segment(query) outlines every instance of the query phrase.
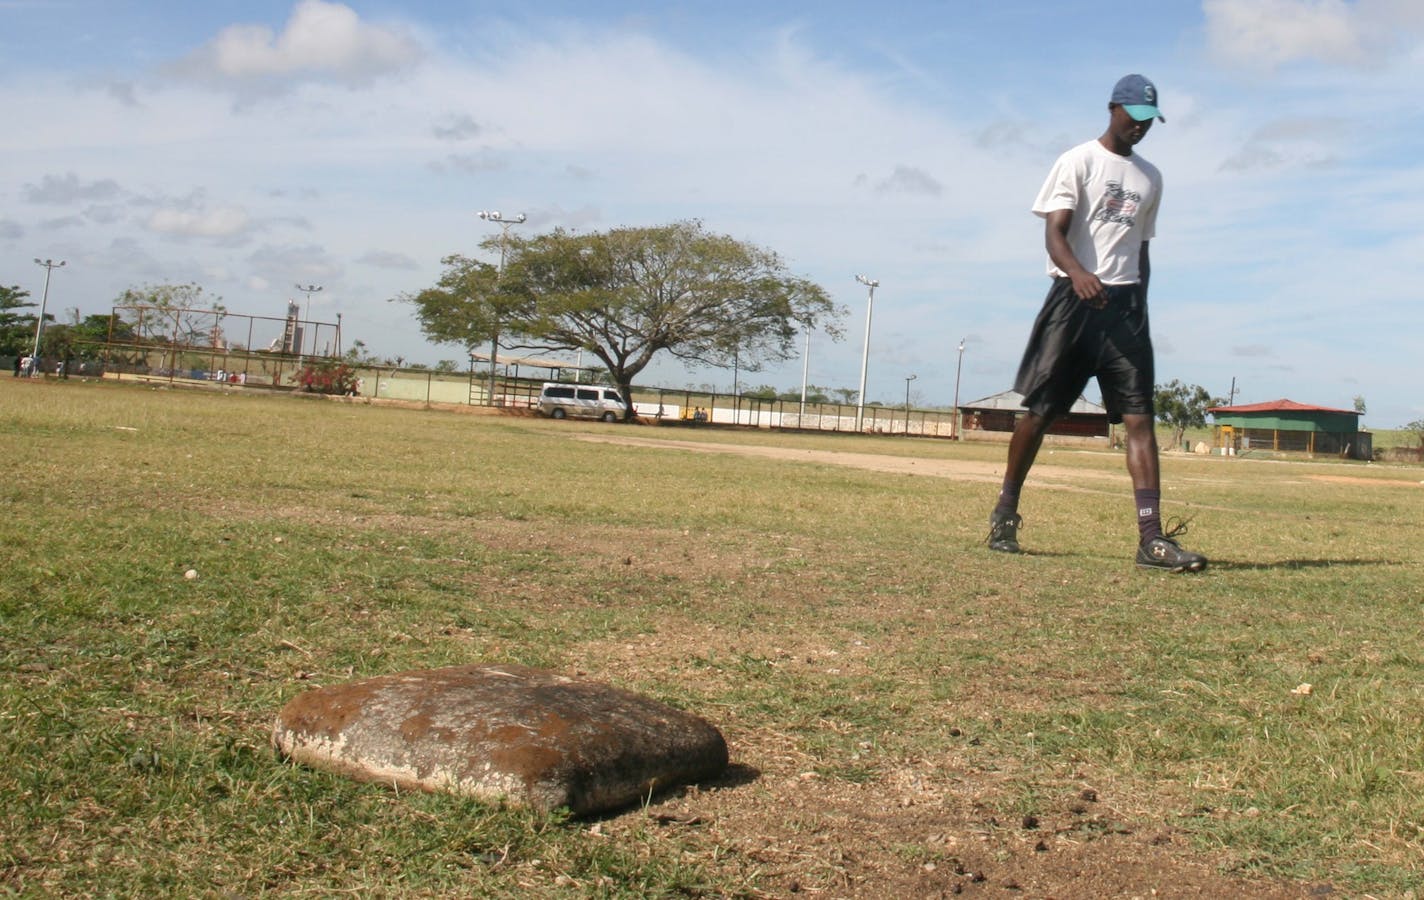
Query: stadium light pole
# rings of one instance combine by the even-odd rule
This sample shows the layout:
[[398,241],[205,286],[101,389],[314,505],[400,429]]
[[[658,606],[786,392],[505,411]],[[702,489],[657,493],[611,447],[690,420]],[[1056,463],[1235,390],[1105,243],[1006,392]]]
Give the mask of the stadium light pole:
[[[298,365],[301,365],[305,347],[305,331],[308,323],[310,303],[312,294],[323,290],[322,286],[311,284],[304,286],[298,282],[295,286],[297,290],[306,293],[306,301],[302,324],[302,335],[298,350]],[[315,336],[313,342],[313,350],[315,350]]]
[[38,371],[39,365],[39,350],[42,331],[47,305],[47,297],[52,273],[54,269],[65,266],[67,261],[61,260],[57,263],[51,259],[40,260],[37,256],[33,261],[46,269],[45,283],[43,288],[41,310],[37,322],[33,350],[31,356],[31,372]]
[[960,377],[962,370],[962,362],[966,339],[962,338],[957,347],[958,357],[954,397],[954,413],[952,435],[952,439],[958,440],[960,436],[960,429],[961,423],[960,419],[959,400]]
[[[501,227],[499,264],[497,270],[497,284],[501,281],[506,258],[506,246],[510,228],[515,225],[524,223],[528,217],[522,212],[510,218],[504,217],[500,211],[487,211],[483,210],[478,212],[478,217]],[[489,404],[493,407],[496,385],[496,371],[498,344],[498,322],[492,335],[488,395]]]
[[804,428],[805,404],[806,406],[809,365],[810,339],[810,328],[807,326],[805,338],[805,349],[803,355],[803,366],[800,401],[798,416],[798,428]]
[[879,281],[871,279],[864,275],[856,274],[856,281],[867,286],[869,291],[863,352],[857,404],[856,429],[858,433],[863,431],[863,419],[871,326],[873,314],[873,305],[875,289],[879,286]]
[[910,431],[910,383],[917,378],[917,374],[912,374],[905,378],[906,384],[905,407],[906,416],[905,427],[905,433],[908,438]]

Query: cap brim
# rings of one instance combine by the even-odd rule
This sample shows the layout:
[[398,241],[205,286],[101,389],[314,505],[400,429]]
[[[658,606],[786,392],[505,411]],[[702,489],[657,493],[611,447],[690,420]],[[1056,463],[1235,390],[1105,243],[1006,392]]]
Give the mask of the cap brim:
[[1161,114],[1159,110],[1156,106],[1148,105],[1128,105],[1124,104],[1122,108],[1135,120],[1140,121],[1144,121],[1155,118],[1165,123],[1165,119]]

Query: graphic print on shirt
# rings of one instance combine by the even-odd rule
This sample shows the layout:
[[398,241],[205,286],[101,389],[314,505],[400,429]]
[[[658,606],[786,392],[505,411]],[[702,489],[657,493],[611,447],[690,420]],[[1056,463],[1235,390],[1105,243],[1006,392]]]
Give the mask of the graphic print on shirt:
[[1124,188],[1120,182],[1109,181],[1102,206],[1092,217],[1096,220],[1108,223],[1122,224],[1131,227],[1135,224],[1135,218],[1143,199],[1139,192]]

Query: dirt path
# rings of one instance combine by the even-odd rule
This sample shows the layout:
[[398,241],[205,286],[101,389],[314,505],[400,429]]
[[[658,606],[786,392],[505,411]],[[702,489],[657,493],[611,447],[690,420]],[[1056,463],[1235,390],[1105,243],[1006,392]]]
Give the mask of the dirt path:
[[[706,453],[735,455],[788,461],[842,466],[895,474],[909,474],[995,484],[1003,478],[1003,463],[966,460],[927,459],[879,454],[757,446],[714,444],[692,441],[652,439],[620,436],[580,435],[577,439],[582,441]],[[1033,468],[1032,477],[1035,482],[1043,482],[1066,488],[1085,481],[1113,482],[1126,480],[1126,474],[1055,466],[1050,463],[1039,463]]]

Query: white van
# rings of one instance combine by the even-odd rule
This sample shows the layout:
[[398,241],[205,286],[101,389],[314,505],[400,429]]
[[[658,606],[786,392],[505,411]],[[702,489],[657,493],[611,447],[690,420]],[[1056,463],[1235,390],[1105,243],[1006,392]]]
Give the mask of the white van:
[[616,389],[605,386],[559,383],[543,383],[537,408],[540,413],[559,420],[568,416],[601,419],[606,422],[614,422],[624,418],[626,410],[622,397]]

